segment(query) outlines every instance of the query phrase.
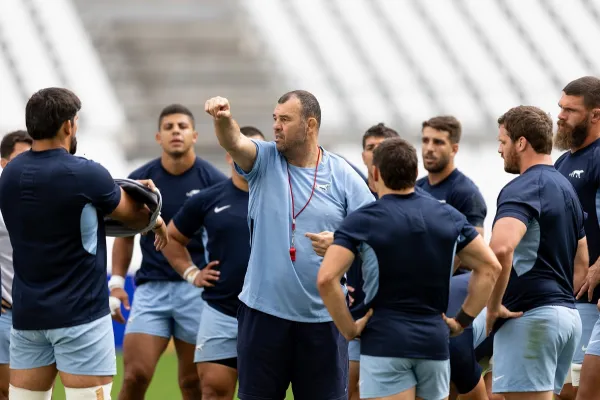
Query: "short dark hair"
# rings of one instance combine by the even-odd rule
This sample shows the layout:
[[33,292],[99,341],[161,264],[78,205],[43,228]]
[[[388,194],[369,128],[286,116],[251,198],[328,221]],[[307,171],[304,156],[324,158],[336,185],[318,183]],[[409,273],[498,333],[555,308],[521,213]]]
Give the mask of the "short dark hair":
[[317,127],[320,127],[321,121],[321,110],[319,102],[313,94],[307,91],[301,90],[295,90],[286,93],[278,99],[278,104],[282,104],[294,97],[298,99],[301,105],[301,115],[304,120],[306,120],[309,118],[315,118],[317,122]]
[[33,141],[27,132],[23,130],[18,130],[6,134],[2,139],[0,143],[0,157],[5,159],[9,159],[11,154],[14,152],[17,143],[26,143],[32,145]]
[[186,107],[180,104],[172,104],[165,107],[161,112],[159,116],[158,123],[159,131],[162,123],[162,119],[167,116],[175,114],[183,114],[189,117],[192,123],[192,127],[195,128],[195,119],[191,111]]
[[265,140],[265,136],[264,135],[259,129],[252,126],[245,126],[240,128],[241,133],[246,137],[259,136],[264,140]]
[[449,139],[452,144],[456,144],[460,142],[462,131],[461,123],[458,119],[453,116],[445,115],[433,117],[422,123],[422,130],[427,127],[440,131],[449,132]]
[[396,131],[391,128],[385,126],[384,123],[379,123],[371,127],[364,133],[362,140],[362,146],[364,151],[367,139],[372,137],[381,138],[388,138],[399,137],[399,135]]
[[600,79],[592,76],[585,76],[569,82],[562,91],[569,96],[579,96],[583,97],[584,105],[588,110],[600,107]]
[[550,116],[542,110],[533,106],[519,106],[510,109],[504,114],[498,118],[498,125],[503,125],[508,135],[513,143],[521,137],[523,137],[528,141],[537,154],[551,154],[553,142],[553,125]]
[[415,186],[418,173],[418,162],[417,153],[415,147],[401,138],[397,137],[384,140],[374,151],[373,158],[373,163],[379,170],[385,186],[393,190],[401,190],[410,188]]
[[51,139],[55,137],[63,123],[70,120],[73,122],[75,117],[81,108],[81,101],[73,92],[64,88],[49,87],[38,91],[31,96],[26,105],[25,116],[27,131],[33,140],[38,140]]

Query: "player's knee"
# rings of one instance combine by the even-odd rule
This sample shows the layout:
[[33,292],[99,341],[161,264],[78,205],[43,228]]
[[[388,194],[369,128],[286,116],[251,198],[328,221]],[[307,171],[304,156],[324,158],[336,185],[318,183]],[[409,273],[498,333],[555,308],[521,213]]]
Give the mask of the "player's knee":
[[134,387],[140,389],[145,388],[149,385],[151,380],[152,372],[148,371],[144,368],[141,368],[137,366],[130,366],[125,369],[125,372],[123,382],[124,386]]
[[210,381],[202,380],[201,386],[202,400],[218,400],[231,398],[233,394],[235,388],[230,388],[225,385],[221,382]]
[[65,394],[66,400],[95,400],[99,399],[106,400],[111,400],[111,396],[112,382],[104,385],[86,388],[71,388],[65,387]]
[[8,395],[11,400],[51,400],[52,396],[52,389],[45,391],[33,391],[17,387],[10,385],[9,388]]
[[194,369],[193,373],[189,373],[183,376],[179,376],[178,380],[179,386],[182,391],[195,391],[199,390],[200,386],[200,381],[197,374]]
[[8,387],[2,387],[4,386],[0,387],[0,400],[8,400],[9,396],[9,391]]
[[230,398],[233,396],[235,389],[235,384],[232,386],[228,379],[220,374],[210,373],[206,373],[206,371],[199,371],[199,386],[201,390],[203,400],[217,400]]

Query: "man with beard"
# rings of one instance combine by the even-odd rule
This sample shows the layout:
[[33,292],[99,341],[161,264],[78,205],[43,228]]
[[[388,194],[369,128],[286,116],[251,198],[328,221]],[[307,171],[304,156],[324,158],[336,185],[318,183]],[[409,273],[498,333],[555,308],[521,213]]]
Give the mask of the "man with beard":
[[585,277],[588,265],[588,257],[584,226],[585,215],[572,184],[553,167],[550,154],[552,149],[552,122],[549,116],[540,109],[530,106],[520,106],[511,109],[499,118],[499,152],[503,158],[505,172],[520,175],[507,184],[499,194],[490,245],[502,266],[502,272],[487,303],[487,333],[495,332],[494,345],[493,393],[503,393],[506,399],[551,400],[553,391],[559,393],[566,379],[575,350],[581,336],[581,320],[575,306],[574,288],[578,288]]
[[[484,199],[474,182],[456,168],[454,163],[454,159],[458,151],[461,134],[461,124],[454,116],[436,116],[422,123],[422,154],[424,166],[429,175],[417,180],[417,186],[427,192],[435,198],[452,206],[464,215],[469,223],[483,236],[483,226],[487,211]],[[481,374],[481,368],[476,360],[473,342],[473,330],[469,327],[461,336],[450,338],[451,390],[451,398],[455,398],[459,394],[466,399],[483,399],[487,398],[485,384]],[[451,280],[450,293],[450,304],[461,304],[466,294],[465,279],[460,279],[456,276]],[[458,310],[451,307],[447,310],[452,317]],[[460,275],[469,271],[459,268],[454,275]],[[460,264],[457,257],[455,268]]]
[[[600,186],[600,136],[600,79],[589,76],[574,80],[565,86],[559,104],[561,110],[558,116],[558,128],[555,138],[555,146],[561,150],[568,150],[556,161],[555,166],[574,186],[584,211],[589,215],[584,223],[588,244],[590,266],[588,276],[590,277],[600,269],[600,218],[598,214]],[[581,379],[580,391],[597,394],[600,390],[600,380],[593,374],[600,369],[600,325],[597,305],[600,298],[600,288],[596,287],[591,288],[586,284],[578,294],[577,308],[582,320],[582,338],[574,357],[571,373],[571,383],[566,384],[560,397],[564,399],[574,399]],[[591,398],[583,392],[577,398]],[[582,371],[582,362],[587,366]]]
[[455,167],[454,159],[459,149],[459,144],[461,136],[461,124],[454,116],[436,116],[422,123],[422,155],[424,167],[428,172],[427,176],[417,180],[417,186],[426,191],[439,200],[452,206],[464,215],[472,226],[483,236],[484,231],[483,226],[487,211],[486,205],[482,195],[474,182]]
[[[199,382],[194,361],[195,344],[203,305],[202,289],[185,280],[174,270],[161,252],[157,251],[152,244],[154,239],[152,234],[141,236],[142,263],[135,277],[136,289],[131,312],[126,328],[123,346],[124,366],[124,381],[119,397],[124,400],[143,399],[159,359],[173,336],[179,362],[178,379],[183,399],[199,399]],[[202,190],[225,180],[226,176],[206,161],[196,156],[194,147],[198,134],[194,128],[194,116],[185,106],[174,104],[164,108],[159,117],[156,141],[162,148],[162,155],[142,166],[130,174],[130,179],[152,179],[161,191],[163,202],[161,214],[167,224],[178,211],[187,199]],[[109,283],[111,295],[128,307],[128,295],[123,289],[134,246],[134,237],[115,238],[112,256],[112,276]],[[187,248],[195,265],[201,269],[206,265],[205,252],[202,239],[203,232],[202,228],[192,236]],[[124,323],[120,308],[115,311],[113,318]]]
[[[186,202],[169,223],[168,230],[171,239],[168,246],[163,249],[163,253],[175,270],[196,286],[204,288],[202,295],[205,305],[202,311],[201,322],[197,336],[195,357],[201,388],[203,400],[233,400],[237,381],[237,343],[238,325],[236,317],[240,303],[238,297],[242,288],[247,268],[250,251],[249,231],[247,225],[249,191],[247,181],[235,171],[231,157],[227,153],[226,160],[232,167],[232,177],[194,196]],[[207,234],[206,246],[208,265],[201,270],[196,269],[186,246],[194,235],[203,226]],[[248,126],[239,128],[245,136],[264,142],[264,136],[258,129]]]
[[335,326],[317,291],[317,276],[326,247],[330,235],[349,213],[374,200],[366,184],[345,160],[327,151],[317,144],[322,113],[319,103],[313,94],[301,89],[280,96],[273,113],[274,142],[255,141],[243,135],[233,118],[228,100],[221,97],[210,98],[205,105],[206,112],[212,116],[218,141],[235,162],[236,170],[248,180],[250,190],[248,211],[251,247],[248,269],[240,296],[241,304],[238,314],[238,351],[239,397],[244,400],[259,399],[283,399],[291,381],[294,398],[318,400],[347,398],[348,386],[348,343]]
[[[7,164],[0,179],[0,206],[13,248],[14,273],[12,307],[13,325],[10,342],[10,377],[9,398],[15,400],[50,399],[53,385],[58,371],[65,390],[67,400],[110,399],[113,376],[116,372],[114,340],[106,281],[106,244],[104,217],[108,216],[134,229],[144,229],[150,222],[149,212],[138,204],[116,184],[107,170],[95,162],[75,156],[78,115],[81,105],[79,98],[69,90],[58,88],[47,88],[34,93],[26,105],[25,118],[28,133],[33,140],[31,148]],[[157,234],[156,249],[160,250],[168,242],[165,222],[159,217],[153,228]],[[155,189],[149,180],[145,185]]]

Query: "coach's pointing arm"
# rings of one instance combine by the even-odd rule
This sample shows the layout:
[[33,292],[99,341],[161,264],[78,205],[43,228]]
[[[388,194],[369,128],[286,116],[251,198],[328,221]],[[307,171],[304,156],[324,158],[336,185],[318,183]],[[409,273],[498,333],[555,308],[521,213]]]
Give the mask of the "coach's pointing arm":
[[257,157],[257,149],[252,140],[242,134],[238,125],[232,117],[230,105],[226,98],[219,97],[215,97],[206,101],[205,106],[205,111],[213,117],[216,135],[220,145],[229,153],[236,164],[245,172],[250,172]]

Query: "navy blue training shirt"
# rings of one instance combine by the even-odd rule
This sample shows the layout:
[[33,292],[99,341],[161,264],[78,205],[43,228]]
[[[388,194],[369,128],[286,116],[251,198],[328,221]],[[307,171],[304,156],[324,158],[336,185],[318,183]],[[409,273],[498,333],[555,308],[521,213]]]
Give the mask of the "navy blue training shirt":
[[[227,179],[227,177],[211,164],[204,160],[197,157],[193,166],[181,175],[172,175],[162,166],[160,158],[151,161],[132,172],[128,177],[132,179],[151,179],[161,192],[163,202],[162,206],[161,215],[166,224],[176,214],[187,199],[209,187]],[[181,276],[172,268],[162,253],[156,250],[154,244],[154,233],[150,232],[140,237],[140,244],[142,255],[142,261],[140,269],[136,272],[136,286],[149,281],[177,281],[182,280]],[[203,232],[200,228],[195,234],[187,247],[194,262],[200,269],[206,265],[206,258],[203,240]]]
[[194,236],[204,225],[208,238],[206,248],[208,252],[209,261],[219,261],[219,265],[213,268],[221,272],[220,276],[214,287],[205,287],[202,296],[208,305],[229,316],[236,317],[240,302],[238,297],[242,289],[250,255],[250,235],[247,221],[249,194],[235,186],[230,178],[191,197],[173,218],[174,225],[183,235],[189,238]]
[[71,155],[63,148],[37,152],[32,150],[20,155],[8,164],[0,177],[0,206],[9,234],[13,250],[14,274],[13,291],[13,328],[21,330],[39,330],[63,328],[90,322],[109,314],[107,281],[107,253],[104,226],[104,216],[113,212],[120,202],[122,192],[107,170],[98,163]]
[[[555,164],[556,169],[572,184],[575,189],[584,212],[587,213],[587,218],[584,224],[588,248],[590,266],[595,263],[600,255],[600,138],[584,148],[576,152],[572,153],[569,151],[561,155]],[[600,285],[595,290],[591,303],[596,304],[600,298]],[[577,301],[583,303],[589,302],[586,294]]]
[[552,165],[543,165],[539,164],[531,167],[504,187],[498,196],[496,213],[494,224],[503,217],[517,218],[527,226],[527,231],[514,251],[513,262],[510,278],[503,300],[503,305],[512,311],[523,312],[542,306],[564,306],[575,309],[575,298],[573,291],[574,262],[579,240],[585,236],[584,227],[585,216],[573,187]]
[[482,227],[487,214],[487,208],[483,196],[473,181],[457,169],[454,169],[451,174],[442,181],[434,185],[430,184],[427,176],[417,180],[416,186],[421,188],[437,199],[450,205],[463,214],[471,225],[475,227]]
[[473,240],[478,234],[465,217],[449,205],[441,203],[427,194],[414,193],[406,195],[389,194],[349,215],[334,234],[334,244],[342,246],[354,252],[360,251],[363,262],[362,266],[366,307],[373,308],[374,312],[361,336],[361,354],[373,356],[444,360],[449,358],[449,330],[441,316],[447,309],[454,256]]

